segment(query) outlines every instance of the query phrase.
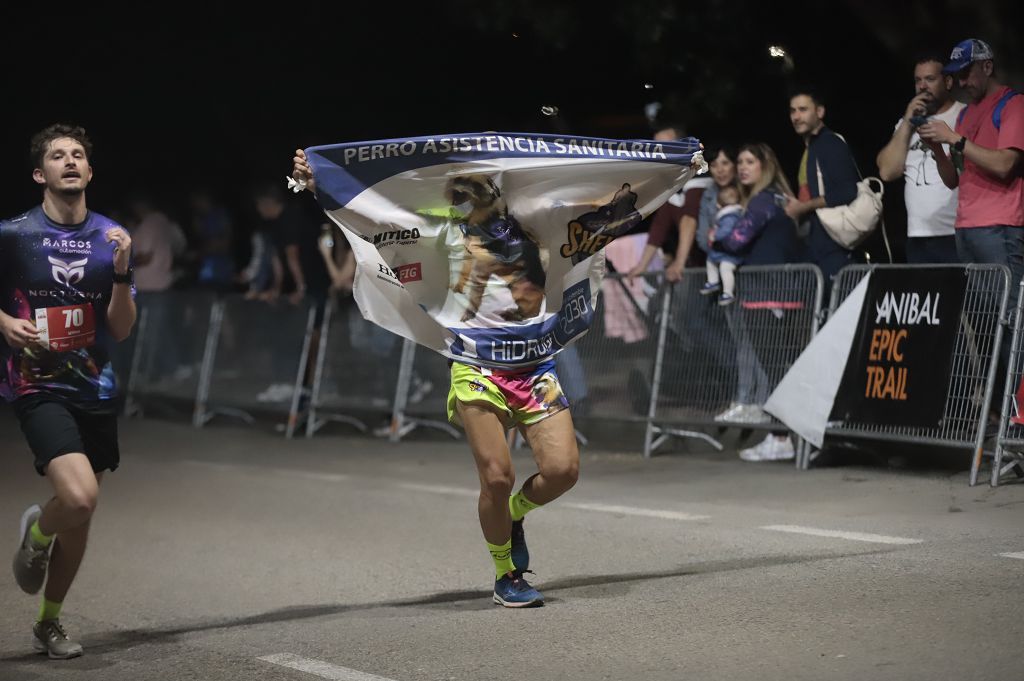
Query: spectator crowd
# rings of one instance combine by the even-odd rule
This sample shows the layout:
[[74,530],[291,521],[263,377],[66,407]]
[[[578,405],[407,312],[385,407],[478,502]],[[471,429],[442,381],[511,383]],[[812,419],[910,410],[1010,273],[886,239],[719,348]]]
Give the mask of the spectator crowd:
[[[798,87],[790,93],[788,115],[802,155],[796,168],[782,168],[774,149],[757,141],[702,140],[710,171],[692,180],[639,227],[643,233],[620,238],[607,250],[611,267],[626,275],[624,290],[643,295],[634,278],[660,268],[668,281],[680,281],[686,267],[704,267],[707,276],[699,292],[726,309],[752,294],[738,286],[736,273],[749,266],[812,263],[825,275],[827,303],[831,281],[845,265],[866,261],[863,247],[848,248],[834,239],[823,224],[818,211],[852,203],[864,176],[904,182],[902,201],[906,214],[905,262],[915,264],[985,263],[1007,266],[1015,283],[1024,275],[1024,98],[1000,81],[996,57],[985,41],[968,38],[949,52],[926,53],[905,68],[913,96],[893,110],[894,127],[890,139],[877,140],[876,168],[859,168],[846,138],[828,127],[828,104],[815,87]],[[328,222],[308,194],[288,195],[281,181],[268,181],[252,190],[244,218],[233,214],[210,192],[198,189],[189,198],[189,217],[180,225],[147,196],[134,196],[119,214],[134,240],[136,286],[141,296],[176,288],[196,288],[235,293],[273,304],[296,304],[308,299],[321,308],[330,298],[349,299],[355,270],[354,258],[339,230]],[[746,333],[739,315],[730,315],[728,327],[737,345],[737,398],[715,419],[724,423],[765,423],[769,417],[760,409],[769,388],[755,357],[744,351]],[[761,444],[740,453],[745,460],[785,459],[794,455],[787,437],[769,435]],[[393,346],[371,325],[362,326],[352,306],[353,342],[387,354]],[[569,389],[585,402],[587,387],[574,347],[561,360]],[[664,124],[652,131],[654,139],[671,140],[687,134],[680,124]],[[630,337],[629,305],[620,306],[627,311],[615,333]],[[618,306],[616,289],[605,293],[609,308]],[[1011,304],[1016,303],[1017,285],[1012,285]]]

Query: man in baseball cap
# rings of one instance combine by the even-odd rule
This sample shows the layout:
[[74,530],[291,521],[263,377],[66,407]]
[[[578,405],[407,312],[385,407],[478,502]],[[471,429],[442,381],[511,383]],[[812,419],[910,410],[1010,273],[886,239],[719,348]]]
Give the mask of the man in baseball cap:
[[[955,235],[957,250],[962,262],[1005,265],[1011,272],[1009,304],[1016,307],[1020,281],[1024,273],[1024,96],[997,80],[993,51],[984,41],[969,39],[958,44],[952,51],[944,72],[952,74],[967,96],[967,106],[962,110],[954,127],[933,117],[918,129],[919,136],[933,151],[940,176],[948,188],[959,188]],[[1001,350],[1001,365],[1005,371],[1009,358],[1009,345],[1004,344]],[[946,154],[943,145],[949,146],[950,154]]]
[[967,68],[974,62],[990,60],[994,60],[994,55],[990,46],[982,40],[972,38],[963,41],[954,47],[950,56],[950,61],[943,69],[944,73],[955,75]]

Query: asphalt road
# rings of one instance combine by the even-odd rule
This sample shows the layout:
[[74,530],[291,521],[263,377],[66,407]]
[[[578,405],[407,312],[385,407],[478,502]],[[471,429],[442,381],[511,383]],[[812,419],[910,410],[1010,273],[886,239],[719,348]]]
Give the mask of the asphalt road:
[[[86,562],[65,607],[64,622],[87,648],[83,658],[51,662],[30,648],[30,628],[39,601],[20,592],[4,566],[0,585],[0,680],[274,680],[598,680],[949,679],[1024,679],[1021,657],[1024,485],[968,487],[966,471],[923,467],[908,471],[836,466],[798,473],[789,463],[753,464],[702,447],[645,461],[636,452],[585,449],[579,486],[558,502],[529,515],[526,525],[537,586],[548,599],[544,608],[514,611],[490,603],[492,567],[476,521],[476,475],[464,444],[417,434],[395,446],[337,427],[310,440],[287,441],[269,429],[220,422],[198,431],[184,424],[151,419],[122,421],[123,466],[104,483]],[[48,497],[46,481],[36,476],[13,416],[0,412],[0,526],[13,553],[21,510]],[[529,450],[515,451],[520,480],[532,471]]]

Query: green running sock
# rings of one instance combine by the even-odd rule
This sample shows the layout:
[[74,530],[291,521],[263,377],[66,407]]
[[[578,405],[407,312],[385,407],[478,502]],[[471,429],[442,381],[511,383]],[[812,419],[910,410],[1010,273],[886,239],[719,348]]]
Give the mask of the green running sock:
[[52,602],[44,598],[40,610],[39,616],[37,621],[41,622],[45,620],[58,619],[62,608],[62,603]]
[[495,545],[487,542],[488,548],[495,565],[496,573],[496,580],[515,570],[511,557],[511,538],[502,545]]
[[509,498],[509,507],[512,520],[517,521],[521,520],[528,512],[540,507],[540,504],[535,504],[525,497],[521,488],[520,490]]
[[40,549],[49,547],[53,539],[53,535],[47,535],[43,534],[39,527],[38,520],[36,520],[30,527],[29,532],[30,540],[35,547]]

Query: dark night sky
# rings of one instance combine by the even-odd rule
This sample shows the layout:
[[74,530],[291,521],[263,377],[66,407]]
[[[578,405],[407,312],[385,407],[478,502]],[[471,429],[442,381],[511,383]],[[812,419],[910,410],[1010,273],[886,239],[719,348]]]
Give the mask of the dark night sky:
[[[741,0],[686,6],[662,21],[649,10],[673,3],[641,0],[606,15],[567,2],[503,4],[499,17],[468,2],[424,3],[411,12],[390,3],[312,5],[277,3],[263,13],[219,9],[217,3],[142,20],[121,14],[133,27],[115,29],[111,17],[92,13],[59,21],[30,15],[7,22],[3,66],[8,99],[0,139],[3,187],[0,214],[10,216],[37,202],[40,194],[31,181],[27,147],[31,133],[58,119],[81,123],[93,136],[95,178],[89,190],[91,208],[109,212],[127,190],[146,189],[176,212],[188,187],[211,182],[232,205],[240,206],[252,181],[285,177],[294,147],[357,140],[483,130],[578,133],[628,137],[649,136],[642,113],[647,101],[705,101],[705,107],[683,107],[680,116],[693,136],[766,141],[775,147],[791,175],[801,148],[788,123],[786,90],[790,79],[813,82],[825,91],[829,104],[828,124],[846,135],[865,169],[874,173],[873,160],[912,93],[911,64],[897,62],[840,3],[823,3],[815,10]],[[787,77],[766,52],[771,43],[785,44],[796,61],[796,73]],[[950,37],[935,37],[935,46],[945,53],[960,36]],[[826,23],[843,27],[846,35],[806,28]],[[544,103],[560,107],[557,121],[539,113]],[[661,33],[661,52],[646,48],[659,26]],[[557,32],[543,29],[548,11]],[[702,98],[710,82],[717,95]]]

